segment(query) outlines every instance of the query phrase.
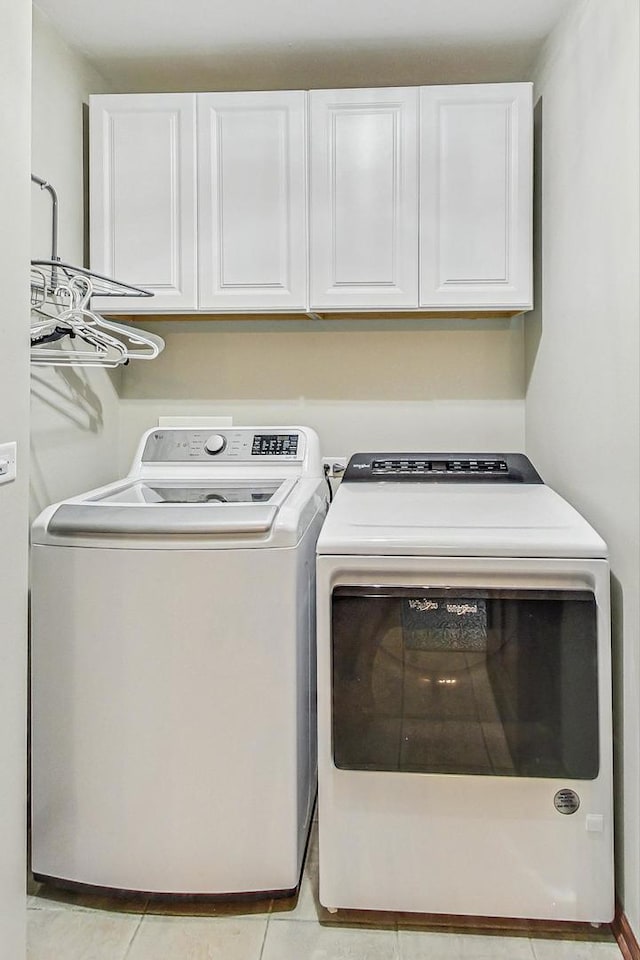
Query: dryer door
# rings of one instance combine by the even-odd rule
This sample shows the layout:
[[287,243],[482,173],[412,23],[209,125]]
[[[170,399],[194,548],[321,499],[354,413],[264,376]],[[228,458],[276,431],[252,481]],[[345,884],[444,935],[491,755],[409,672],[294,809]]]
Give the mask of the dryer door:
[[597,613],[594,593],[586,589],[536,589],[461,588],[339,585],[333,589],[331,616],[332,679],[332,735],[334,763],[340,769],[588,780],[596,778],[599,770]]

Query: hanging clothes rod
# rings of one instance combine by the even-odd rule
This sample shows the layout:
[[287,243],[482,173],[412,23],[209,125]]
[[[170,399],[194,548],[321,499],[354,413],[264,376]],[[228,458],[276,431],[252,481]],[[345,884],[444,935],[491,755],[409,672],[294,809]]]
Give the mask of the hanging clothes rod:
[[40,188],[49,192],[52,200],[52,248],[51,261],[59,260],[57,250],[58,240],[57,236],[58,232],[58,199],[56,190],[49,182],[31,173],[31,181],[38,184]]

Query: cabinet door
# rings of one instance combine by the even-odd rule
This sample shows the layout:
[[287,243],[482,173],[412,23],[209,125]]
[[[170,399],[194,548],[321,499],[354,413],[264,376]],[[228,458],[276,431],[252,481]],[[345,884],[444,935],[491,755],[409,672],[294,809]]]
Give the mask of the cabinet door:
[[418,205],[417,88],[383,88],[366,90],[310,91],[310,308],[354,308],[417,307],[418,246],[417,235]]
[[134,311],[175,311],[195,309],[197,305],[196,236],[195,95],[190,94],[93,96],[90,101],[90,219],[91,265],[93,270],[152,291],[155,297],[146,299],[114,298],[94,298],[94,305],[103,309]]
[[420,304],[424,307],[467,308],[530,308],[532,304],[532,85],[521,83],[426,87],[421,89]]
[[305,93],[301,91],[277,92],[254,93],[215,93],[198,95],[199,214],[198,219],[200,309],[248,310],[305,309],[307,298],[306,182]]

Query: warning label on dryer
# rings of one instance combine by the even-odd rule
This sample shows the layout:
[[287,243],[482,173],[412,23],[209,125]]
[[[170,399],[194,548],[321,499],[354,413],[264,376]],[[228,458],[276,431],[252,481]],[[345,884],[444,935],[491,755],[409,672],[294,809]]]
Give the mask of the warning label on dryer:
[[570,815],[574,813],[579,809],[580,803],[580,799],[577,793],[573,789],[565,788],[556,792],[554,799],[554,805],[557,811],[564,815]]

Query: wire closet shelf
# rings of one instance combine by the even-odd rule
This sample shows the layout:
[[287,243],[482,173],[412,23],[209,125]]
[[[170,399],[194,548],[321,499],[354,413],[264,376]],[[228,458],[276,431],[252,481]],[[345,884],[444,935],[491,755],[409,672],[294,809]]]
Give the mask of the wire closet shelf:
[[50,259],[36,259],[31,261],[30,295],[31,315],[31,359],[34,364],[53,366],[93,366],[112,367],[127,363],[132,359],[154,359],[164,347],[164,341],[157,335],[107,319],[90,308],[91,297],[145,297],[154,296],[149,291],[103,275],[91,270],[62,261],[57,255],[58,207],[57,193],[52,185],[45,180],[32,174],[31,180],[50,193],[52,204],[52,247]]

